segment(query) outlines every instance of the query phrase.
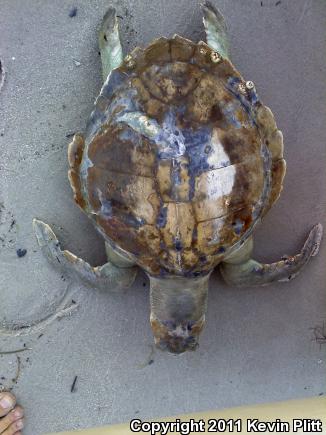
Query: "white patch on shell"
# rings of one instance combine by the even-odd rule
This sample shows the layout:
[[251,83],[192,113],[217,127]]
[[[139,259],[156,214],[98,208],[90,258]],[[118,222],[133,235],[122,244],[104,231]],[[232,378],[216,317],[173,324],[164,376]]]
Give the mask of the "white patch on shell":
[[212,133],[211,144],[212,150],[207,159],[207,162],[210,166],[218,168],[218,167],[229,166],[231,162],[230,162],[228,154],[226,153],[222,144],[219,137],[218,130],[219,129],[214,129]]
[[227,196],[231,194],[234,185],[236,173],[236,169],[234,165],[231,165],[224,169],[220,169],[212,170],[204,174],[198,181],[198,188],[200,191],[207,192],[207,198],[215,200],[221,199],[223,196]]

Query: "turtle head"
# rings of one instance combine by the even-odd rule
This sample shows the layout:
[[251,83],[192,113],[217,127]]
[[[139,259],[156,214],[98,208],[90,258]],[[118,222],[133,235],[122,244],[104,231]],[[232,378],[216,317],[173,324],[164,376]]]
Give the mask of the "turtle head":
[[150,277],[151,316],[150,319],[155,340],[156,346],[162,350],[166,350],[173,353],[182,353],[188,350],[195,350],[198,345],[198,339],[205,323],[205,314],[207,303],[208,286],[209,274],[202,277],[187,278],[178,276],[170,276],[163,278]]
[[198,321],[194,323],[193,321],[182,321],[176,322],[172,320],[164,321],[160,321],[151,316],[151,325],[154,335],[156,345],[159,349],[168,351],[177,354],[182,353],[188,350],[195,350],[198,345],[198,341],[199,335],[205,323],[205,315]]

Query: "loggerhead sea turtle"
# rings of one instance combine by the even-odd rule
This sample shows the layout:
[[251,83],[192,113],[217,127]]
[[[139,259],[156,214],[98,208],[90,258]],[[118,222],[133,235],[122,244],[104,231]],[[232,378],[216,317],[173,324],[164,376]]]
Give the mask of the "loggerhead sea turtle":
[[93,286],[111,290],[131,286],[140,266],[150,279],[150,321],[157,346],[175,353],[195,348],[204,324],[210,274],[217,264],[227,284],[239,286],[263,285],[276,281],[287,281],[294,278],[310,257],[317,254],[322,235],[321,224],[313,227],[300,253],[292,257],[284,257],[274,264],[261,264],[251,258],[253,246],[252,232],[279,196],[285,171],[282,133],[278,130],[271,109],[261,104],[252,81],[245,81],[230,61],[226,27],[223,17],[208,1],[202,5],[207,42],[196,43],[179,36],[157,39],[144,49],[137,48],[123,59],[115,10],[110,8],[104,17],[99,35],[104,84],[87,124],[85,136],[76,133],[68,149],[69,177],[76,203],[92,220],[105,241],[108,263],[95,268],[68,251],[62,251],[56,237],[48,225],[35,219],[34,226],[39,244],[49,259]]

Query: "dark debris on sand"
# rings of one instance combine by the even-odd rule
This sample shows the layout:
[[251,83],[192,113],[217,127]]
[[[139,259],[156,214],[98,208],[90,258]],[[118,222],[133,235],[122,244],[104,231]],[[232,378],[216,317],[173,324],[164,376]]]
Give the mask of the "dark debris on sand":
[[21,258],[25,256],[27,252],[27,251],[28,250],[24,249],[18,248],[20,249],[17,249],[16,253],[19,258]]
[[76,16],[77,14],[77,7],[74,7],[70,9],[69,13],[69,17],[72,18]]

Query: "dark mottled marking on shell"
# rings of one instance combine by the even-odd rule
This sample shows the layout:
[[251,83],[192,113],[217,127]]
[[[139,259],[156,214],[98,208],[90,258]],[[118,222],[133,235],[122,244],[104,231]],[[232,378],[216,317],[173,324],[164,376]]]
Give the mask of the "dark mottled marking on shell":
[[[198,44],[177,36],[171,39],[160,38],[143,50],[138,48],[131,53],[133,69],[124,64],[113,72],[103,87],[88,123],[82,162],[73,165],[74,176],[78,174],[78,179],[73,181],[81,207],[88,211],[101,233],[114,245],[131,254],[137,263],[152,275],[163,276],[170,273],[190,277],[209,273],[235,245],[239,245],[249,236],[268,201],[271,190],[271,170],[275,175],[279,170],[276,163],[271,169],[271,159],[256,119],[256,109],[260,104],[255,90],[243,95],[237,91],[238,84],[243,80],[230,62],[225,60],[215,64],[210,59],[211,50],[203,41]],[[140,117],[152,128],[151,133],[133,127],[124,120],[133,116]],[[208,55],[200,53],[203,47]]]

